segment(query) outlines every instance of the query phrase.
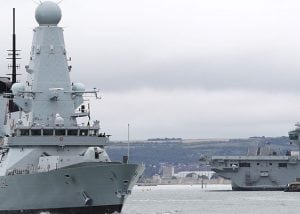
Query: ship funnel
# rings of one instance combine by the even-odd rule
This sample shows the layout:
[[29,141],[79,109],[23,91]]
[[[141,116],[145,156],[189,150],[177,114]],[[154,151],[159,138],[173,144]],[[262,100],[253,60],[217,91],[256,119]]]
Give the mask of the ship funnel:
[[82,193],[82,196],[85,202],[85,205],[88,206],[92,205],[92,199],[88,197],[88,196],[84,190]]

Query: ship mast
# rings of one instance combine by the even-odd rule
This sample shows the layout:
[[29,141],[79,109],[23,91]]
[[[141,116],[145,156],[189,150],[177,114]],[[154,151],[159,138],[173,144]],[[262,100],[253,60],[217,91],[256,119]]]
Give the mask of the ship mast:
[[[7,75],[11,75],[11,86],[15,83],[17,82],[16,75],[17,77],[17,70],[20,66],[17,63],[17,59],[22,59],[18,57],[19,55],[19,50],[16,49],[16,42],[15,23],[15,8],[13,8],[13,25],[12,44],[12,49],[7,51],[9,52],[8,55],[9,57],[6,59],[11,59],[12,61],[12,63],[7,67],[12,69],[12,73]],[[14,112],[19,111],[19,110],[18,106],[14,104],[13,100],[10,99],[9,102],[9,112]]]
[[17,79],[16,81],[17,72],[16,72],[19,67],[19,65],[17,65],[17,59],[22,59],[18,57],[19,55],[18,51],[21,51],[16,49],[16,41],[15,24],[15,8],[13,8],[13,26],[12,43],[12,49],[7,51],[9,51],[9,52],[8,56],[10,57],[6,59],[12,59],[12,64],[8,67],[12,69],[12,73],[7,75],[11,75],[12,80],[12,84],[16,83]]
[[13,8],[13,34],[13,38],[12,43],[13,41],[12,48],[13,46],[12,51],[12,84],[16,83],[16,42],[15,25],[15,8]]

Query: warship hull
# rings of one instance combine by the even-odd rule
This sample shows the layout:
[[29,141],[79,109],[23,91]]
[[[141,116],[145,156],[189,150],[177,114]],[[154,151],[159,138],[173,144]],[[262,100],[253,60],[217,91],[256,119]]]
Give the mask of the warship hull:
[[133,186],[143,171],[143,166],[135,164],[109,163],[85,163],[47,172],[31,174],[24,174],[9,176],[4,176],[0,177],[0,214],[21,213],[42,213],[40,212],[82,214],[95,213],[99,214],[119,212],[121,211],[126,195],[130,194]]
[[280,191],[284,190],[286,186],[277,186],[279,187],[273,186],[251,186],[253,187],[245,186],[239,186],[232,182],[232,190],[235,191]]
[[43,213],[60,214],[104,214],[117,213],[115,212],[120,213],[123,205],[122,204],[118,205],[113,205],[101,206],[97,206],[85,208],[81,207],[63,208],[44,209],[26,210],[18,210],[4,211],[0,211],[1,214],[16,214],[20,213],[27,214],[39,214]]

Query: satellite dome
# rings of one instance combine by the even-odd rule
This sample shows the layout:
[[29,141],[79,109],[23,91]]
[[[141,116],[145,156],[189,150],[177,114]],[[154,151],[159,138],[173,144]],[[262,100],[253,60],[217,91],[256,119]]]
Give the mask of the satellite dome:
[[25,91],[25,85],[22,83],[14,83],[11,88],[13,94],[16,95],[21,92],[24,91]]
[[40,3],[38,7],[36,8],[35,15],[36,20],[39,24],[40,25],[55,25],[55,26],[60,22],[62,15],[60,7],[55,3],[50,1],[46,1],[41,3]]
[[55,120],[55,125],[58,126],[63,126],[64,124],[64,120],[57,112]]
[[80,92],[85,92],[85,85],[81,83],[74,83],[72,87],[72,89],[75,93],[76,92],[80,94]]

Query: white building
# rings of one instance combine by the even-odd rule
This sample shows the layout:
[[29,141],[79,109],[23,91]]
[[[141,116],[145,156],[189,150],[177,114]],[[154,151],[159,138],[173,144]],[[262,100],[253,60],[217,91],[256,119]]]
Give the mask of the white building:
[[174,166],[170,165],[165,165],[167,166],[163,166],[162,171],[162,178],[172,178],[174,175]]
[[172,175],[175,176],[177,178],[183,178],[191,176],[189,177],[195,177],[195,175],[200,176],[204,176],[208,177],[209,180],[215,172],[211,171],[183,171],[181,172],[180,172],[176,174]]

